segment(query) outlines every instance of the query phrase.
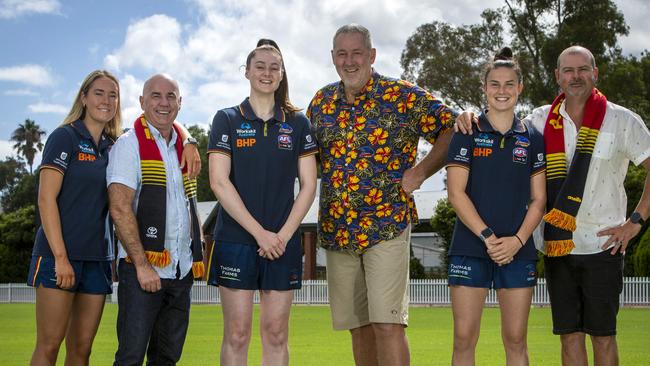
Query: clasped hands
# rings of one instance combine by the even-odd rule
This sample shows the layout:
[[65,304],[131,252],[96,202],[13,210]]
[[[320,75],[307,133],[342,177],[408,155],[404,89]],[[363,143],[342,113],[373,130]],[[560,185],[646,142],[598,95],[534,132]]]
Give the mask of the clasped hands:
[[489,257],[500,266],[508,264],[512,262],[513,258],[522,247],[519,240],[514,236],[503,237],[499,238],[495,234],[486,239],[485,243]]
[[273,260],[277,259],[285,253],[286,246],[290,238],[291,237],[285,238],[279,233],[275,233],[267,230],[263,230],[259,235],[255,237],[256,240],[259,247],[257,251],[260,256],[268,259]]

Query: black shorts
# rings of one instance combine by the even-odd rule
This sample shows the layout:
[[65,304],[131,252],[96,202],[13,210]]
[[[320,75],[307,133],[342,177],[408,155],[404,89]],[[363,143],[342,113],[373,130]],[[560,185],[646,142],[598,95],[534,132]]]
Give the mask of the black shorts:
[[585,255],[570,255],[559,257],[544,257],[546,282],[551,302],[554,334],[567,334],[577,332],[582,332],[595,336],[611,336],[616,334],[616,319],[619,308],[619,297],[622,290],[623,278],[623,256],[619,253],[612,256],[609,250],[600,253]]

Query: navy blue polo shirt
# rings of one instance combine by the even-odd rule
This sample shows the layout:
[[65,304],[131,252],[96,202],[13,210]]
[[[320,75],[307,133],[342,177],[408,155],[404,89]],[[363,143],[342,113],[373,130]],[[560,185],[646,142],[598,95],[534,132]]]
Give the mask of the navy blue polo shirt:
[[[298,172],[298,161],[301,157],[317,153],[317,146],[311,134],[308,119],[299,111],[290,116],[286,114],[276,104],[274,118],[264,122],[255,115],[247,98],[240,105],[218,111],[213,120],[209,140],[208,153],[221,153],[231,157],[230,179],[247,209],[263,228],[272,232],[278,232],[286,221],[292,208],[294,200],[294,185]],[[214,236],[215,240],[256,245],[255,238],[236,222],[222,207],[218,215]]]
[[[57,201],[63,238],[69,260],[105,261],[113,259],[113,248],[107,228],[108,212],[108,197],[106,187],[106,169],[108,162],[108,152],[113,143],[111,138],[103,134],[97,147],[81,119],[70,124],[59,127],[52,132],[45,145],[40,169],[53,169],[64,175]],[[53,255],[43,229],[39,226],[34,243],[33,255],[52,257]]]
[[[532,128],[527,128],[519,119],[515,118],[511,129],[504,134],[494,130],[483,112],[479,118],[479,126],[473,125],[473,135],[454,134],[448,150],[447,166],[458,166],[469,170],[468,182],[465,190],[483,221],[493,230],[497,237],[512,236],[518,231],[526,215],[531,196],[530,181],[533,176],[545,171],[544,141],[541,134]],[[489,258],[484,242],[471,231],[457,217],[449,255],[456,255]],[[515,255],[515,259],[537,260],[532,234],[522,249]]]

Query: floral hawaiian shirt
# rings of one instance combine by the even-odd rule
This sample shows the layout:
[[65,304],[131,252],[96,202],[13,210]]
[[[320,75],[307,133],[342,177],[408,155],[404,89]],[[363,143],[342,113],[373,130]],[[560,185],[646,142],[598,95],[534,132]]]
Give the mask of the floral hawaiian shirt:
[[322,170],[318,230],[320,245],[327,249],[362,252],[380,242],[395,238],[412,222],[417,222],[417,214],[412,196],[405,193],[401,187],[403,172],[415,164],[419,136],[433,143],[441,132],[451,127],[456,113],[423,89],[407,82],[382,76],[375,72],[359,95],[349,104],[346,100],[342,82],[333,83],[319,90],[313,98],[307,111],[319,148]]

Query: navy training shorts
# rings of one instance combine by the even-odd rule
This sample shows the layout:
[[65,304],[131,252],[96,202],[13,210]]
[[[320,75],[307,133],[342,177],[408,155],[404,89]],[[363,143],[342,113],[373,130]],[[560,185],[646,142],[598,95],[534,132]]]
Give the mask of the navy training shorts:
[[[73,287],[65,290],[76,293],[99,294],[112,294],[112,278],[111,261],[95,261],[69,260],[75,275],[75,281]],[[55,263],[55,259],[51,257],[37,256],[32,256],[29,271],[27,285],[37,288],[41,285],[46,288],[61,289],[56,285]]]
[[272,290],[283,291],[301,288],[302,280],[302,260],[303,250],[301,244],[300,237],[296,235],[296,238],[289,241],[283,255],[275,260],[268,260],[257,253],[258,245],[227,242],[215,242],[210,260],[208,279],[208,284],[236,289],[255,290]]
[[449,257],[448,280],[448,284],[452,285],[492,289],[511,288],[519,288],[532,287],[537,284],[536,260],[514,260],[508,264],[500,266],[492,260],[488,258],[484,258],[454,255]]

